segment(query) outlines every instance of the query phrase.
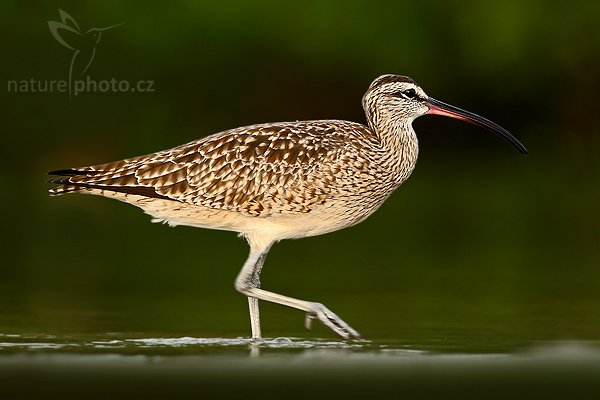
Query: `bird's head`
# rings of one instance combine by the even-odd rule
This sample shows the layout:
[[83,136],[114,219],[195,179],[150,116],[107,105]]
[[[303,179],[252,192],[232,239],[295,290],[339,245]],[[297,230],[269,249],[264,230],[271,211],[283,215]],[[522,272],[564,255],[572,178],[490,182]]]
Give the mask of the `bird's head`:
[[363,106],[368,116],[377,119],[401,120],[410,123],[416,118],[428,112],[428,108],[422,100],[428,97],[421,88],[410,77],[395,75],[384,75],[374,80],[363,97]]
[[383,75],[374,80],[363,97],[363,107],[366,113],[371,128],[378,129],[389,129],[393,126],[403,126],[410,125],[415,118],[427,114],[436,114],[462,120],[489,130],[505,139],[523,154],[527,153],[526,148],[511,134],[505,129],[491,121],[480,116],[434,99],[428,96],[418,84],[409,77],[397,75]]

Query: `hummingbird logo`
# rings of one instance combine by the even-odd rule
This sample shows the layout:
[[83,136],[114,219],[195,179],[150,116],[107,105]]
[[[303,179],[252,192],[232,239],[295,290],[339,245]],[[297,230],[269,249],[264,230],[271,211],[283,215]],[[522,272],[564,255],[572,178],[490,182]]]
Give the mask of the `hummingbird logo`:
[[92,28],[83,33],[75,19],[62,9],[58,9],[59,14],[61,21],[48,21],[48,26],[52,35],[60,44],[73,52],[69,69],[69,96],[71,99],[73,77],[79,77],[83,76],[90,66],[95,56],[97,46],[101,40],[102,32],[115,28],[123,24],[123,23],[102,28]]

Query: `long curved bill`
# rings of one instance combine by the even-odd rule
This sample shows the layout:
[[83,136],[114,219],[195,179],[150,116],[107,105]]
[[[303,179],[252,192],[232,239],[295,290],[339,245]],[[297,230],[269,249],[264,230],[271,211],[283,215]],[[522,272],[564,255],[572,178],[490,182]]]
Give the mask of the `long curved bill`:
[[445,116],[465,121],[489,130],[506,140],[516,148],[520,152],[523,154],[527,154],[527,150],[523,144],[515,137],[505,129],[493,122],[476,114],[469,112],[429,97],[425,102],[429,109],[428,114],[433,114]]

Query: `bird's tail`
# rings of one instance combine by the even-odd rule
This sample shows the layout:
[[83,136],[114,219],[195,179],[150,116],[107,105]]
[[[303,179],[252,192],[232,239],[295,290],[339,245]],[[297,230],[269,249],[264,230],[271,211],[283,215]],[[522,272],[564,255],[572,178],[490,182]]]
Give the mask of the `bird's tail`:
[[85,192],[95,194],[103,194],[106,192],[114,192],[149,197],[169,199],[168,197],[157,193],[153,186],[149,185],[140,184],[135,177],[135,167],[129,168],[113,168],[118,163],[111,163],[98,166],[86,167],[52,171],[47,174],[59,176],[48,180],[48,183],[59,185],[48,190],[51,195],[60,195],[73,192]]
[[49,189],[50,195],[59,195],[89,189],[84,186],[71,182],[71,178],[74,177],[85,175],[90,173],[90,171],[81,170],[77,169],[66,169],[62,170],[57,170],[48,172],[48,175],[54,175],[59,177],[51,178],[46,182],[59,185]]

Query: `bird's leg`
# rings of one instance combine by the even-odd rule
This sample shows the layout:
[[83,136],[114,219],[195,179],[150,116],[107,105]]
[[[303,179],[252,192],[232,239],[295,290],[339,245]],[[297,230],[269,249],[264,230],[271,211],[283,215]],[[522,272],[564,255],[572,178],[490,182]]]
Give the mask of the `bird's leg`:
[[259,308],[258,299],[253,297],[248,297],[248,301],[250,317],[252,337],[252,340],[259,340],[262,338],[260,322],[260,313]]
[[252,339],[261,339],[258,299],[283,305],[303,311],[307,313],[306,327],[310,329],[310,320],[317,319],[336,333],[345,339],[360,339],[360,334],[322,304],[293,298],[264,290],[260,288],[260,273],[270,247],[263,249],[251,249],[250,254],[238,276],[235,282],[235,289],[249,297],[250,316],[252,331]]
[[254,340],[262,339],[260,323],[260,314],[258,301],[259,299],[251,296],[244,292],[241,288],[248,287],[260,288],[260,273],[269,250],[269,247],[260,251],[251,250],[250,254],[238,276],[235,283],[236,289],[241,292],[248,295],[248,299],[251,327],[253,341]]
[[[261,336],[260,316],[258,299],[255,297],[248,297],[249,309],[250,314],[252,335],[252,339],[261,339],[262,335]],[[268,250],[259,255],[258,259],[257,259],[252,268],[250,279],[250,282],[253,287],[260,288],[261,284],[260,279],[260,274],[268,252]]]

